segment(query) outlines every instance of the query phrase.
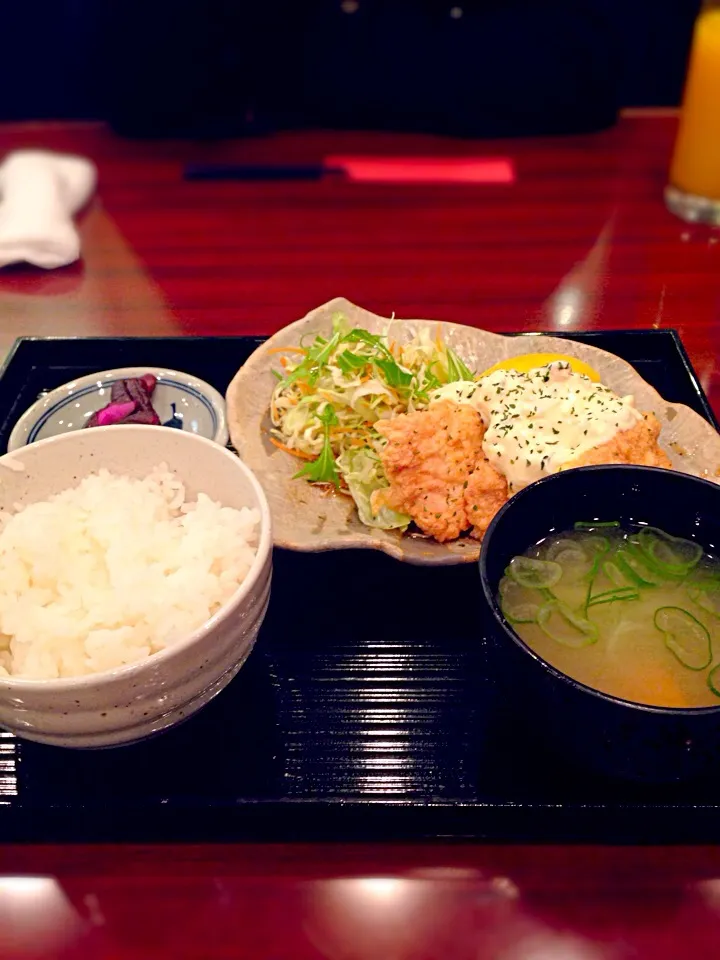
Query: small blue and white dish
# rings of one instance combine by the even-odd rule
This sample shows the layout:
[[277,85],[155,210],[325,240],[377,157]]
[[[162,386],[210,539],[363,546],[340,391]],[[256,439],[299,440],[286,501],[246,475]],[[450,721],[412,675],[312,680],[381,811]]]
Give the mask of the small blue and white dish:
[[109,403],[112,385],[121,380],[140,377],[150,374],[158,379],[152,397],[152,404],[163,426],[172,427],[204,437],[224,446],[229,440],[224,399],[219,392],[203,381],[189,374],[174,370],[154,367],[127,367],[104,371],[78,378],[44,394],[21,416],[13,429],[8,442],[8,452],[36,441],[83,428],[89,418]]

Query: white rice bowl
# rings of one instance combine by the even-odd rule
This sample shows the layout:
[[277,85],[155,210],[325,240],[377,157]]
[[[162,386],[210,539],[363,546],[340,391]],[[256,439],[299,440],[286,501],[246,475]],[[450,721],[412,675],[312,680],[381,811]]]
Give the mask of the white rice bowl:
[[202,708],[233,679],[251,652],[268,608],[272,577],[272,524],[266,496],[251,470],[228,449],[189,432],[134,423],[82,430],[39,441],[0,458],[0,726],[28,739],[61,746],[102,747],[133,742],[173,726]]
[[0,675],[42,680],[78,676],[100,672],[140,661],[184,639],[213,616],[241,585],[255,558],[260,515],[256,509],[223,507],[203,493],[188,503],[183,482],[162,463],[144,478],[136,479],[102,470],[83,479],[78,485],[12,513],[0,512]]

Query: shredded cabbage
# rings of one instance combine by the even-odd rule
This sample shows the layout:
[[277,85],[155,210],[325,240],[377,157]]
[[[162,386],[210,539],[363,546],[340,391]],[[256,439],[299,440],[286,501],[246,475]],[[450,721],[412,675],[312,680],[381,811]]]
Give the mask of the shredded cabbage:
[[361,522],[368,526],[384,529],[399,529],[404,531],[410,523],[410,517],[383,505],[373,507],[372,494],[388,486],[379,456],[366,447],[358,450],[347,450],[337,458],[337,466],[356,505]]
[[343,315],[334,316],[330,339],[317,335],[309,346],[290,348],[282,359],[283,370],[271,399],[272,436],[280,447],[311,462],[298,472],[313,482],[345,485],[355,501],[362,523],[383,529],[406,529],[411,519],[373,501],[372,493],[388,486],[380,456],[386,442],[374,425],[379,421],[428,406],[431,392],[450,382],[474,379],[473,374],[443,340],[425,328],[406,345],[393,341],[389,331],[381,337],[351,326]]

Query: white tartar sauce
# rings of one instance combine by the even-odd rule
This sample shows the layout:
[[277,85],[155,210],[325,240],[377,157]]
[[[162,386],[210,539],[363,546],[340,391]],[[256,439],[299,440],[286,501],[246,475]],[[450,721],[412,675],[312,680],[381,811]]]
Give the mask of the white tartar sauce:
[[471,405],[479,412],[486,426],[483,449],[491,464],[506,477],[510,491],[515,491],[557,470],[569,461],[612,439],[617,432],[631,428],[642,418],[631,396],[621,397],[608,388],[574,372],[567,362],[557,361],[524,373],[511,370],[499,370],[475,382],[457,382],[445,385],[432,394],[431,401],[448,400]]

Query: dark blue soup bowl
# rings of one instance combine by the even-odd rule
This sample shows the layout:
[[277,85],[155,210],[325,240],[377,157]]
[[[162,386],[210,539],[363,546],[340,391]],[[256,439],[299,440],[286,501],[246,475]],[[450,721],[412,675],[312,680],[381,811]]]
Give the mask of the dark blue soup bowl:
[[720,487],[712,482],[661,469],[621,465],[576,468],[544,478],[519,492],[496,514],[485,536],[479,560],[487,636],[494,654],[494,665],[511,701],[516,704],[519,723],[524,716],[549,745],[570,760],[601,773],[640,781],[661,782],[681,780],[715,771],[720,779],[720,699],[717,707],[689,708],[653,707],[609,696],[566,676],[530,649],[504,618],[496,600],[499,581],[511,559],[553,532],[571,529],[578,520],[620,520],[622,524],[647,523],[673,535],[698,541],[708,553],[720,554]]

